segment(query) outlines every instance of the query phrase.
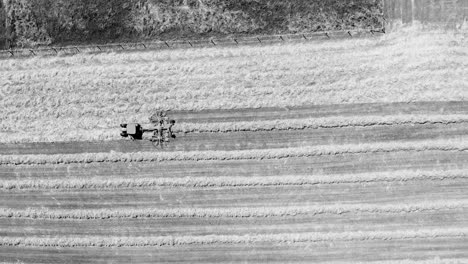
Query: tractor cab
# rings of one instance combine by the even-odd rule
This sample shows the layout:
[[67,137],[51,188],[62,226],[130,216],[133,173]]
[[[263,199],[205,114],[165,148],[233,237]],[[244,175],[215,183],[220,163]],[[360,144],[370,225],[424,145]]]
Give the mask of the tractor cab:
[[143,129],[141,125],[137,123],[130,123],[128,124],[121,124],[121,131],[120,135],[123,137],[127,137],[129,136],[133,139],[142,139],[143,137]]

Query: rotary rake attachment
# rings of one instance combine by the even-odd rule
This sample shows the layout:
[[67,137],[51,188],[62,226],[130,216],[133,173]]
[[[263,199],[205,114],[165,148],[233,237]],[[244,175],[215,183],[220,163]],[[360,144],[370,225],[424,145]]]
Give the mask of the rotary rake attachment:
[[176,137],[172,132],[172,128],[175,124],[175,120],[169,120],[165,111],[158,111],[149,118],[151,124],[151,128],[143,128],[140,124],[136,123],[121,124],[121,131],[120,135],[125,138],[129,137],[132,140],[142,140],[144,132],[154,132],[149,139],[152,143],[154,147],[163,148],[165,144],[169,144],[170,140]]

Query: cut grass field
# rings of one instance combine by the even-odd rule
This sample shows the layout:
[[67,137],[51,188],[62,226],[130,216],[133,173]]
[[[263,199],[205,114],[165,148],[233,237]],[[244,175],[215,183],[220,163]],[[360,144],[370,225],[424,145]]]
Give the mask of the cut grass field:
[[[111,130],[123,122],[146,122],[151,112],[159,108],[175,110],[230,109],[268,107],[289,107],[334,104],[467,100],[468,96],[468,63],[467,42],[462,35],[434,34],[413,32],[389,34],[382,37],[323,41],[295,42],[272,45],[261,45],[215,48],[185,49],[120,53],[83,54],[66,57],[36,57],[16,60],[10,59],[2,60],[0,67],[0,86],[4,95],[0,100],[1,142],[96,140],[109,139]],[[196,126],[182,128],[193,131]],[[87,133],[91,129],[96,132]]]
[[[421,123],[381,125],[377,131],[386,137],[361,137],[361,133],[372,133],[373,125],[355,133],[342,132],[346,127],[337,126],[301,129],[301,133],[313,135],[318,132],[317,142],[323,141],[320,146],[273,149],[266,145],[262,147],[254,144],[248,150],[223,150],[204,141],[205,150],[184,152],[171,150],[136,153],[134,147],[119,153],[87,154],[86,144],[67,155],[67,150],[54,147],[57,143],[43,143],[32,154],[2,155],[2,159],[11,163],[0,165],[0,175],[3,179],[0,190],[0,226],[3,227],[0,254],[7,261],[21,260],[26,263],[61,263],[59,256],[66,256],[76,261],[111,261],[125,262],[129,259],[140,262],[229,262],[233,261],[266,262],[302,261],[337,262],[347,260],[389,263],[462,263],[467,256],[462,246],[467,243],[465,222],[468,205],[466,193],[468,157],[463,134],[439,133],[467,126],[463,120],[455,119],[434,125]],[[226,141],[235,140],[234,134],[244,133],[243,141],[248,146],[258,140],[256,134],[278,139],[277,132],[249,130],[242,132],[209,132],[213,134],[229,135]],[[107,155],[120,157],[118,161],[82,163],[82,157],[103,157]],[[446,114],[453,115],[464,109],[451,103],[436,102],[436,109],[453,109]],[[331,138],[342,133],[354,144],[329,143],[323,132]],[[148,161],[126,158],[148,156],[177,157],[173,160]],[[18,150],[27,153],[35,143],[16,144]],[[359,113],[364,106],[349,105],[347,114]],[[255,249],[256,254],[235,255],[243,246],[246,251]],[[72,149],[84,142],[68,142],[64,147]],[[424,141],[408,137],[410,129],[416,137],[426,135]],[[205,137],[204,133],[192,133],[195,139]],[[170,144],[189,144],[177,139]],[[316,139],[305,138],[304,145]],[[105,143],[94,143],[96,149]],[[56,163],[61,159],[72,163]],[[422,107],[415,107],[414,112],[421,111]],[[107,147],[118,146],[116,141]],[[196,120],[197,111],[191,115]]]
[[236,151],[220,151],[154,152],[141,152],[121,153],[122,152],[100,153],[65,154],[47,155],[4,155],[0,156],[0,165],[29,165],[52,164],[87,163],[104,162],[154,162],[177,161],[198,161],[221,160],[244,160],[252,159],[256,160],[269,159],[282,159],[298,157],[307,157],[327,155],[354,154],[389,152],[403,152],[408,151],[415,152],[435,150],[440,151],[464,151],[468,150],[468,143],[464,140],[434,140],[430,141],[402,142],[356,144],[342,145],[325,145],[313,147],[284,148],[276,149],[260,149]]
[[[468,123],[468,115],[443,115],[436,114],[432,115],[396,115],[374,116],[333,116],[318,118],[288,119],[281,119],[250,121],[224,122],[198,123],[190,123],[184,122],[176,126],[173,130],[174,133],[195,133],[218,132],[255,131],[290,130],[297,130],[322,128],[355,127],[384,126],[401,125],[435,124]],[[90,141],[102,141],[117,140],[121,138],[115,127],[111,123],[107,124],[97,119],[92,122],[91,121],[77,130],[70,131],[66,127],[54,129],[50,128],[57,134],[51,135],[31,135],[31,133],[19,133],[15,135],[10,135],[0,139],[0,143],[19,143],[42,142]],[[140,122],[145,128],[155,126],[153,125]],[[109,128],[94,129],[94,128],[105,126]],[[28,124],[24,124],[23,129],[27,129]],[[94,132],[89,133],[90,129]],[[19,128],[20,124],[15,127]]]
[[401,171],[353,174],[334,175],[332,178],[328,175],[311,175],[313,176],[301,175],[263,176],[235,176],[225,177],[221,176],[209,177],[195,177],[159,178],[127,178],[111,177],[107,178],[101,177],[77,179],[48,179],[6,180],[0,183],[0,189],[8,190],[15,189],[25,190],[66,189],[98,189],[96,190],[123,188],[180,187],[235,187],[258,186],[283,186],[328,184],[351,183],[396,182],[414,181],[431,179],[438,180],[464,178],[468,178],[468,170],[445,170],[443,171]]
[[[265,263],[339,263],[410,264],[463,263],[467,260],[468,230],[465,223],[468,215],[468,103],[466,40],[459,35],[445,35],[396,33],[380,38],[272,45],[107,54],[85,54],[69,57],[42,57],[1,61],[0,72],[2,85],[17,94],[2,98],[0,155],[0,262],[49,263],[156,263],[230,263],[234,262]],[[170,117],[176,119],[176,137],[163,150],[154,148],[150,142],[118,139],[119,122],[136,121],[146,124],[151,111],[159,107],[171,109]]]

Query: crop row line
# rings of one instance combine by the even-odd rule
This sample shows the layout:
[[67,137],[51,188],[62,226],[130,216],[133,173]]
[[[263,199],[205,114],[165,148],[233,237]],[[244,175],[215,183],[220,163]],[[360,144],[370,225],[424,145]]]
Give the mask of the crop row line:
[[267,159],[278,159],[296,157],[304,157],[345,154],[375,153],[386,152],[417,151],[464,151],[468,150],[468,141],[449,139],[442,140],[417,141],[399,142],[385,142],[358,144],[332,145],[325,145],[305,147],[288,148],[244,150],[228,151],[191,151],[185,152],[181,151],[167,152],[145,152],[123,153],[119,152],[101,153],[57,154],[51,155],[0,155],[0,165],[18,165],[59,164],[82,163],[107,162],[152,162],[175,161],[228,160]]
[[424,202],[380,204],[341,204],[279,207],[245,207],[223,208],[175,208],[163,209],[149,208],[133,209],[129,208],[115,209],[55,209],[31,208],[20,210],[8,208],[0,208],[0,218],[6,218],[54,219],[92,219],[137,218],[209,218],[228,217],[233,218],[256,217],[277,217],[303,215],[335,214],[358,213],[386,213],[390,214],[411,213],[425,211],[464,208],[468,208],[468,200],[436,200]]
[[101,178],[77,179],[38,179],[16,180],[7,180],[0,182],[0,189],[9,190],[17,189],[22,190],[63,189],[106,189],[129,188],[173,187],[229,187],[262,186],[284,186],[305,185],[328,184],[355,183],[390,182],[398,182],[421,180],[440,180],[449,179],[468,178],[468,170],[425,171],[413,171],[403,170],[401,171],[349,174],[327,175],[294,175],[272,176],[246,176],[198,177],[162,178]]
[[[453,115],[399,115],[377,116],[352,116],[348,117],[344,116],[313,118],[265,120],[258,121],[221,122],[211,123],[178,123],[174,128],[174,133],[211,132],[261,131],[284,130],[295,130],[310,129],[329,128],[360,127],[384,125],[398,125],[413,124],[417,125],[426,124],[445,124],[464,123],[468,122],[468,115],[455,114]],[[50,142],[67,141],[90,141],[117,140],[121,138],[116,128],[105,128],[96,130],[92,133],[88,133],[84,131],[92,128],[83,128],[68,133],[64,132],[56,136],[41,136],[25,134],[20,134],[6,135],[0,138],[0,143]],[[88,122],[87,125],[91,127],[99,127],[99,123]],[[144,128],[152,125],[150,124],[143,124]]]
[[159,246],[197,245],[206,244],[243,244],[266,243],[286,243],[309,242],[338,241],[388,240],[425,239],[433,239],[442,237],[457,238],[468,236],[468,228],[463,228],[450,228],[386,231],[346,232],[336,233],[338,232],[322,233],[315,232],[299,233],[264,234],[232,235],[181,236],[134,237],[65,237],[57,238],[35,237],[6,237],[0,238],[0,246],[29,246],[52,247],[132,247]]

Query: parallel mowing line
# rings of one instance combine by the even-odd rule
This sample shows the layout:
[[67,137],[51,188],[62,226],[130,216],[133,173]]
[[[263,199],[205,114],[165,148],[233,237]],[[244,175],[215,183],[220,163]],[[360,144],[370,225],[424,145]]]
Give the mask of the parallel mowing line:
[[428,239],[443,238],[462,238],[468,236],[468,228],[445,228],[443,229],[429,229],[386,231],[346,232],[339,233],[335,232],[327,233],[310,232],[304,233],[259,234],[235,235],[218,235],[196,236],[165,236],[143,237],[75,237],[71,238],[67,237],[59,238],[25,237],[8,237],[0,238],[0,246],[29,246],[52,247],[132,247],[159,246],[197,245],[212,244],[244,244],[267,243],[289,243],[312,242],[337,241],[390,240]]
[[38,208],[31,208],[22,210],[18,210],[7,208],[0,208],[0,218],[6,218],[52,219],[111,219],[120,218],[212,218],[227,217],[232,218],[255,217],[279,217],[301,215],[335,214],[360,213],[375,213],[390,214],[413,213],[423,211],[441,210],[450,209],[462,209],[468,207],[468,200],[439,200],[425,202],[393,204],[342,204],[299,206],[277,207],[251,207],[217,208],[171,208],[165,209],[149,208],[133,209],[129,208],[113,209],[57,209],[53,210]]
[[468,178],[468,170],[449,170],[445,171],[404,171],[382,172],[354,174],[322,175],[298,176],[294,175],[274,176],[256,176],[248,177],[240,176],[218,177],[193,177],[171,178],[110,178],[104,179],[100,178],[80,179],[49,179],[27,180],[8,180],[0,182],[0,189],[12,190],[13,189],[26,189],[30,190],[41,189],[104,189],[127,188],[170,187],[232,187],[255,186],[283,186],[304,185],[327,184],[354,183],[388,182],[401,181],[424,180],[438,180],[464,178]]
[[[455,115],[399,115],[377,116],[337,116],[316,118],[286,119],[255,121],[222,122],[208,123],[178,123],[174,128],[174,132],[224,132],[247,131],[295,130],[325,128],[360,127],[368,126],[387,125],[422,124],[444,124],[463,123],[468,122],[468,115]],[[75,128],[72,133],[65,131],[60,132],[56,131],[56,135],[44,137],[35,135],[23,134],[6,135],[0,138],[0,143],[50,142],[69,141],[91,141],[114,140],[120,139],[118,131],[114,128],[99,129],[93,133],[86,133],[87,128]],[[89,126],[97,127],[100,125],[87,122]],[[145,127],[151,124],[144,124]]]
[[306,147],[271,149],[242,150],[236,151],[196,151],[184,152],[180,151],[174,152],[148,152],[126,153],[113,152],[107,153],[91,153],[69,154],[41,155],[0,155],[0,165],[43,164],[57,164],[105,162],[141,162],[184,161],[217,160],[235,160],[258,159],[277,159],[293,157],[306,157],[328,155],[369,153],[411,151],[428,151],[432,150],[445,151],[464,151],[468,150],[468,141],[458,140],[431,140],[427,141],[386,142],[359,144],[335,145],[326,145]]
[[245,131],[258,131],[281,130],[292,130],[324,128],[336,128],[354,126],[400,125],[407,124],[442,124],[461,123],[468,122],[468,115],[395,115],[393,116],[349,116],[351,117],[342,116],[315,118],[293,119],[269,120],[259,121],[208,123],[185,123],[177,124],[175,130],[179,132],[222,132]]

